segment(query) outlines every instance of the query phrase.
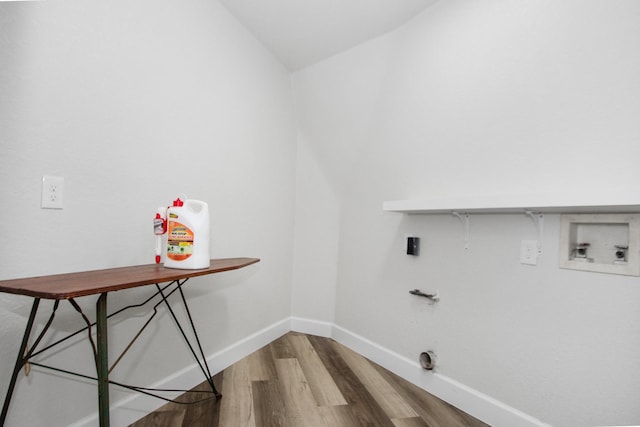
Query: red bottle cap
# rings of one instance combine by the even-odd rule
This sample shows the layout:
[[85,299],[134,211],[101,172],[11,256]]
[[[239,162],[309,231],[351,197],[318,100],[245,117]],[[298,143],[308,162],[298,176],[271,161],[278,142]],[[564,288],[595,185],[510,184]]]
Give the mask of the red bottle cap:
[[184,202],[179,198],[178,198],[172,202],[174,207],[179,207],[183,206]]

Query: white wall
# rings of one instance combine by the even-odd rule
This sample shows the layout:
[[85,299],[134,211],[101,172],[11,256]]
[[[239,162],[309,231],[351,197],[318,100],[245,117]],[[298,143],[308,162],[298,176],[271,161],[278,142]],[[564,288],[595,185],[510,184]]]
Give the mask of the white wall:
[[[206,354],[212,354],[259,330],[290,315],[296,137],[289,73],[215,1],[126,1],[67,0],[61,1],[0,3],[0,232],[6,238],[0,248],[0,278],[5,279],[154,262],[152,220],[156,207],[167,204],[181,194],[210,203],[213,257],[257,256],[263,261],[246,269],[191,281],[185,288],[197,323],[204,325],[203,342]],[[39,373],[19,382],[6,426],[67,425],[97,410],[95,385],[85,385]],[[193,363],[165,313],[115,371],[115,378],[147,386]],[[29,297],[0,295],[0,399],[4,395],[30,306]],[[47,173],[65,178],[64,210],[40,210],[40,178]],[[87,341],[82,340],[47,361],[90,374],[94,372]],[[132,324],[114,321],[110,339],[112,356],[131,339]],[[69,330],[79,317],[64,303],[54,328],[55,336]],[[149,293],[151,289],[111,294],[109,304],[113,310]],[[94,298],[83,298],[79,302],[91,317]],[[112,404],[124,395],[112,390]],[[143,311],[134,316],[141,324]],[[140,362],[145,355],[149,364]]]
[[[326,273],[325,298],[336,298],[335,321],[339,326],[414,361],[423,350],[433,349],[438,355],[438,373],[549,424],[567,426],[640,424],[640,310],[640,281],[636,278],[558,269],[559,215],[545,215],[544,254],[535,268],[519,264],[520,240],[537,238],[533,222],[524,215],[472,215],[470,250],[463,250],[461,223],[451,215],[411,216],[382,212],[382,201],[416,197],[528,194],[535,196],[585,195],[596,200],[612,194],[635,194],[640,171],[636,166],[640,151],[640,3],[636,1],[530,1],[524,2],[443,0],[402,28],[293,75],[299,121],[299,153],[306,153],[304,167],[298,164],[298,193],[307,196],[297,207],[296,222],[309,225],[295,232],[299,248],[302,233],[324,236],[319,245],[308,243],[305,253],[296,252],[297,262],[338,259],[335,289]],[[422,254],[416,258],[403,255],[404,235],[422,236]],[[432,306],[407,294],[413,288],[439,291],[442,301]],[[318,293],[319,278],[297,276],[295,293]],[[294,298],[294,312],[301,317],[313,317],[318,307]],[[320,209],[307,209],[310,198]]]

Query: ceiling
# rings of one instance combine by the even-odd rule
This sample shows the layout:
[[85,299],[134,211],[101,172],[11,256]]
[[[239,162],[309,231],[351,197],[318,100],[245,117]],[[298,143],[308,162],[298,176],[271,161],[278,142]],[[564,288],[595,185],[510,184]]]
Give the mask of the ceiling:
[[284,64],[292,71],[300,69],[353,47],[365,41],[383,34],[397,28],[438,0],[218,0],[245,26]]

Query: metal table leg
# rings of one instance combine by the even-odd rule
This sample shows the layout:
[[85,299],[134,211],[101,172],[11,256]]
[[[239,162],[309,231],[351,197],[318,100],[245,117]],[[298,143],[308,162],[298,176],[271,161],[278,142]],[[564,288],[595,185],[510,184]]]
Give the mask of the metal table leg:
[[102,293],[98,299],[96,306],[97,350],[96,359],[96,363],[98,382],[99,418],[99,423],[100,427],[108,427],[110,423],[109,418],[109,382],[108,351],[107,328],[107,293]]
[[[98,390],[99,427],[109,427],[110,423],[109,404],[109,390],[108,333],[108,325],[107,302],[108,293],[101,293],[96,303],[96,323],[92,324],[72,297],[68,301],[80,314],[88,326],[55,342],[36,352],[36,347],[48,329],[53,320],[58,303],[55,303],[51,317],[40,334],[35,340],[32,349],[28,350],[29,341],[39,304],[41,298],[35,298],[9,386],[4,402],[0,419],[0,427],[4,426],[8,410],[19,372],[31,358],[61,343],[83,331],[88,331],[88,337],[93,349],[95,359],[97,378],[93,378],[88,376],[33,362],[29,362],[34,365],[89,379],[97,380]],[[184,338],[187,345],[209,384],[213,393],[217,400],[223,397],[216,389],[185,297],[182,291],[182,285],[187,281],[186,280],[171,282],[177,286],[165,295],[164,291],[169,285],[163,288],[156,284],[158,291],[155,295],[145,301],[142,306],[159,294],[162,300],[154,307],[154,316],[158,305],[164,303]],[[179,291],[197,347],[199,355],[184,330],[167,299],[175,291]],[[121,386],[157,397],[162,397],[142,390],[152,390],[115,383]],[[95,342],[92,337],[91,328],[96,325],[97,338]],[[134,340],[146,326],[146,323]],[[123,309],[111,315],[119,313]],[[125,351],[131,346],[132,342]]]
[[34,300],[29,318],[18,354],[14,369],[7,392],[0,417],[0,426],[4,425],[10,403],[15,386],[18,374],[26,362],[25,353],[27,349],[29,337],[31,333],[32,328],[38,308],[40,300],[40,298],[34,298]]
[[167,298],[157,283],[156,286],[171,316],[182,335],[196,362],[199,366],[206,380],[209,384],[217,400],[222,399],[222,394],[218,392],[214,384],[212,375],[209,369],[204,352],[199,339],[186,299],[182,290],[182,285],[189,279],[186,279],[182,282],[176,281],[177,290],[179,290],[184,307],[187,314],[192,333],[195,338],[202,361],[201,361],[178,319]]

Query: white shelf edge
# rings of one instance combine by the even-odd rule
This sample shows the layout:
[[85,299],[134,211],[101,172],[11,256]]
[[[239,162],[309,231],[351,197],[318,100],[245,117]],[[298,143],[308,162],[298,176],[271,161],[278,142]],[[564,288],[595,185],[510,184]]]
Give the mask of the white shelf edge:
[[640,200],[628,201],[606,201],[602,202],[584,201],[556,201],[545,203],[534,200],[527,201],[514,199],[489,199],[469,198],[445,199],[441,198],[429,200],[413,199],[389,201],[383,201],[383,211],[410,214],[448,214],[452,212],[467,213],[502,214],[511,213],[522,213],[526,211],[546,213],[640,213]]

